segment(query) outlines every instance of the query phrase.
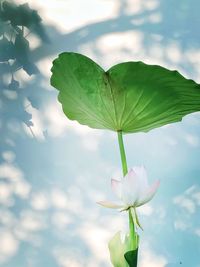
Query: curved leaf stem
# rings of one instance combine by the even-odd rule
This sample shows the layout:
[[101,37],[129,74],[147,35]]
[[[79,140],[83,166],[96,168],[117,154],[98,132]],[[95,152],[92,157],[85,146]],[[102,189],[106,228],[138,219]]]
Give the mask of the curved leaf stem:
[[120,152],[122,165],[123,175],[124,177],[127,174],[128,170],[126,156],[124,146],[123,140],[122,131],[118,131],[117,134],[118,132],[118,140]]
[[[122,131],[118,131],[118,139],[119,147],[121,158],[123,174],[124,177],[127,174],[128,170],[127,162],[126,157],[124,146],[123,139]],[[137,249],[135,247],[135,240],[137,235],[135,231],[135,228],[133,218],[130,207],[128,211],[129,213],[129,223],[130,239],[131,249],[133,250]]]

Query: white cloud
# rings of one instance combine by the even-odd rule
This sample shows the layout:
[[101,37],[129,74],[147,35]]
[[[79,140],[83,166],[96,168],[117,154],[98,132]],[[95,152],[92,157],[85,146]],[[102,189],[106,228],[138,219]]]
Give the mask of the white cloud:
[[200,190],[199,186],[195,185],[192,186],[185,191],[186,194],[192,198],[196,205],[200,206]]
[[[139,59],[139,53],[141,57],[141,51],[144,35],[139,31],[134,30],[130,31],[131,30],[121,33],[112,33],[106,34],[100,37],[97,41],[96,45],[99,51],[104,55],[106,55],[103,59],[102,63],[104,67],[109,68],[111,65],[116,64],[122,61],[130,61],[132,57],[135,60]],[[84,52],[85,48],[85,46],[84,48],[80,51]],[[137,23],[137,20],[132,22]]]
[[196,202],[197,205],[200,206],[200,190],[199,190],[193,194],[192,197]]
[[30,51],[31,50],[33,50],[39,47],[41,44],[42,43],[39,37],[35,35],[31,34],[30,33],[27,37],[27,39],[29,42]]
[[69,205],[68,204],[68,199],[67,194],[63,191],[59,189],[55,189],[57,188],[53,189],[52,188],[51,195],[51,202],[52,206],[58,209],[67,209]]
[[77,255],[71,255],[69,251],[69,250],[61,248],[55,248],[53,252],[54,257],[58,263],[60,267],[67,267],[71,266],[76,267],[82,267],[83,265],[83,260],[80,262]]
[[45,228],[45,224],[43,220],[44,218],[40,215],[31,211],[25,211],[21,213],[20,221],[19,224],[22,229],[29,232],[35,232],[41,230]]
[[162,17],[161,13],[155,12],[157,13],[151,14],[148,18],[148,20],[152,23],[160,23],[162,21]]
[[147,1],[143,1],[143,4],[145,8],[149,10],[152,10],[156,9],[159,5],[159,1],[155,0],[151,0]]
[[0,178],[4,178],[9,180],[12,181],[16,181],[22,179],[24,175],[23,175],[22,171],[18,168],[12,165],[12,164],[5,163],[0,165]]
[[174,225],[175,229],[185,231],[187,229],[188,229],[189,226],[182,220],[176,220],[174,223]]
[[190,63],[195,70],[197,74],[194,76],[196,76],[195,78],[197,82],[200,82],[199,73],[200,75],[200,63],[198,59],[199,59],[200,55],[200,49],[197,49],[193,48],[191,49],[187,49],[189,50],[185,51],[185,56],[186,60]]
[[[132,14],[130,15],[140,13],[143,11],[143,4],[146,2],[142,0],[143,1],[139,0],[135,0],[134,3],[132,0],[128,0],[127,3],[128,3],[127,8],[127,14]],[[148,9],[148,5],[146,5],[147,10]]]
[[89,128],[88,126],[79,124],[77,121],[72,121],[67,118],[64,114],[62,110],[61,106],[57,101],[53,103],[49,103],[47,108],[44,109],[43,115],[46,122],[46,129],[49,136],[54,137],[60,137],[67,134],[69,130],[79,136],[83,146],[87,149],[90,150],[95,151],[99,148],[98,147],[102,133],[101,131]]
[[61,105],[56,101],[52,103],[46,103],[44,110],[38,110],[34,108],[30,105],[27,109],[30,114],[32,114],[32,121],[34,125],[31,128],[24,125],[24,128],[26,132],[31,138],[35,138],[40,141],[44,140],[44,132],[47,131],[48,136],[56,138],[61,137],[67,134],[69,130],[78,135],[83,146],[87,149],[91,151],[96,151],[98,148],[102,134],[102,132],[98,130],[92,129],[87,126],[79,124],[77,121],[72,121],[67,118],[64,114],[62,110]]
[[80,189],[74,186],[72,186],[67,189],[68,202],[68,206],[67,209],[74,214],[80,216],[81,214],[85,214],[86,210],[87,210],[85,206],[84,208],[84,200],[82,196],[81,191]]
[[98,133],[91,134],[83,138],[82,143],[84,147],[88,150],[93,151],[97,151],[99,146],[100,138],[101,134],[100,132]]
[[178,45],[178,44],[174,42],[172,43],[166,47],[166,52],[165,50],[166,55],[170,60],[170,61],[174,63],[178,63],[180,62],[182,58],[182,54],[181,49]]
[[196,185],[193,185],[190,187],[184,192],[185,194],[191,196],[189,195],[193,196],[192,195],[196,190]]
[[168,145],[169,144],[171,146],[175,146],[179,143],[178,142],[174,137],[169,137],[171,136],[167,137],[165,138],[167,139],[165,139]]
[[199,238],[200,236],[200,228],[196,228],[198,229],[195,229],[195,233]]
[[149,204],[147,204],[143,206],[138,209],[139,213],[142,215],[150,216],[153,212],[153,209],[151,205]]
[[98,226],[93,223],[88,223],[79,228],[78,232],[80,236],[88,246],[90,248],[91,252],[96,259],[98,260],[105,261],[105,264],[109,259],[109,254],[108,249],[106,244],[108,243],[110,236],[110,234],[109,229]]
[[154,217],[158,218],[156,219],[159,220],[163,222],[165,220],[163,220],[166,216],[166,209],[162,206],[158,206],[154,209],[156,214]]
[[173,199],[173,202],[187,211],[191,214],[194,214],[199,206],[200,206],[200,191],[199,186],[195,185],[193,185],[186,189],[181,195],[177,196]]
[[183,208],[191,214],[195,213],[196,209],[196,207],[194,201],[190,199],[183,195],[182,195],[175,197],[173,201],[174,203]]
[[196,214],[200,213],[199,212],[200,200],[200,193],[199,186],[194,184],[188,188],[180,195],[176,196],[173,200],[174,203],[182,209],[182,212],[179,211],[179,212],[176,216],[174,223],[174,228],[181,231],[185,231],[187,230],[190,234],[194,234],[198,236],[200,236],[200,231],[198,225],[198,221],[196,218]]
[[18,242],[12,233],[8,231],[1,231],[0,236],[0,262],[4,262],[17,253],[18,247]]
[[200,143],[199,137],[193,134],[185,134],[185,139],[187,143],[193,147],[198,147]]
[[26,198],[29,196],[31,189],[31,185],[24,179],[24,175],[22,171],[20,169],[9,163],[4,163],[0,165],[0,178],[5,179],[5,181],[1,180],[0,181],[0,202],[6,206],[10,206],[14,204],[14,196],[17,196],[21,198],[21,199]]
[[7,209],[5,208],[4,208],[0,210],[0,223],[6,227],[9,228],[15,225],[16,223],[16,219],[13,213]]
[[151,250],[148,244],[146,243],[141,246],[139,252],[140,250],[139,257],[140,267],[165,267],[167,263],[167,259],[162,255],[160,255],[157,253]]
[[13,152],[8,150],[9,151],[4,151],[2,154],[3,159],[9,163],[12,163],[13,162],[15,158],[15,154]]
[[14,203],[12,196],[13,192],[12,187],[12,185],[4,183],[0,183],[0,204],[4,205],[5,206],[12,206]]
[[32,209],[39,210],[46,210],[49,206],[49,200],[46,194],[42,192],[36,192],[32,194],[30,202],[32,207],[34,208]]
[[56,227],[61,229],[65,229],[66,227],[67,226],[72,223],[72,219],[71,218],[67,213],[68,212],[56,212],[52,214],[51,219],[52,222],[55,227],[56,225]]
[[21,198],[25,198],[24,199],[28,198],[29,195],[31,190],[31,186],[28,182],[24,180],[22,180],[15,182],[13,185],[13,192],[18,196]]
[[[46,2],[41,1],[29,0],[31,7],[36,9],[40,11],[39,13],[45,22],[49,25],[53,25],[59,29],[59,32],[65,33],[70,32],[80,27],[99,21],[107,20],[116,16],[118,12],[118,3],[114,0],[90,0],[78,1],[70,0],[50,1],[47,8]],[[25,2],[22,0],[17,0],[15,1],[22,4]],[[76,10],[81,10],[77,16]],[[73,14],[70,16],[66,16],[66,14]]]

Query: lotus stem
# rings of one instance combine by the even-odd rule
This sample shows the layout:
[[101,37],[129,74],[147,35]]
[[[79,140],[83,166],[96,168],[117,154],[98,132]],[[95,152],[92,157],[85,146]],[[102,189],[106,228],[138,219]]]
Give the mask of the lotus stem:
[[[127,174],[128,170],[128,168],[127,163],[125,150],[123,140],[123,136],[122,131],[118,131],[118,139],[119,147],[121,158],[123,174],[124,177]],[[135,227],[132,214],[131,211],[131,209],[128,210],[129,214],[129,227],[130,239],[131,249],[135,250],[136,249],[134,243],[135,245],[135,239],[137,235],[135,231]]]

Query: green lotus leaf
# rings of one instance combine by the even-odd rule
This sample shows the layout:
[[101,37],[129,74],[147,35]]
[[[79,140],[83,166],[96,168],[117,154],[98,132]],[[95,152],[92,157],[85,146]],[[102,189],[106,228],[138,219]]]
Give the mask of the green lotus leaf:
[[102,68],[89,58],[80,54],[68,52],[61,54],[54,60],[52,70],[51,84],[59,90],[58,98],[62,105],[63,110],[67,117],[72,120],[76,120],[80,123],[93,128],[104,129],[109,129],[115,131],[123,131],[124,133],[141,132],[146,132],[152,129],[171,123],[181,121],[183,116],[195,112],[200,111],[200,85],[191,80],[184,78],[178,71],[172,71],[157,65],[148,65],[142,62],[126,62],[114,66],[105,72]]

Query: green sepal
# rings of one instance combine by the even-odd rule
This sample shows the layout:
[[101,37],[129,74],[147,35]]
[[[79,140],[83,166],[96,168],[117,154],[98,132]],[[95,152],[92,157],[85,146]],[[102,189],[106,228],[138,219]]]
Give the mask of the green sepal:
[[129,265],[129,267],[137,267],[138,250],[138,249],[135,250],[129,251],[124,254],[124,256]]

